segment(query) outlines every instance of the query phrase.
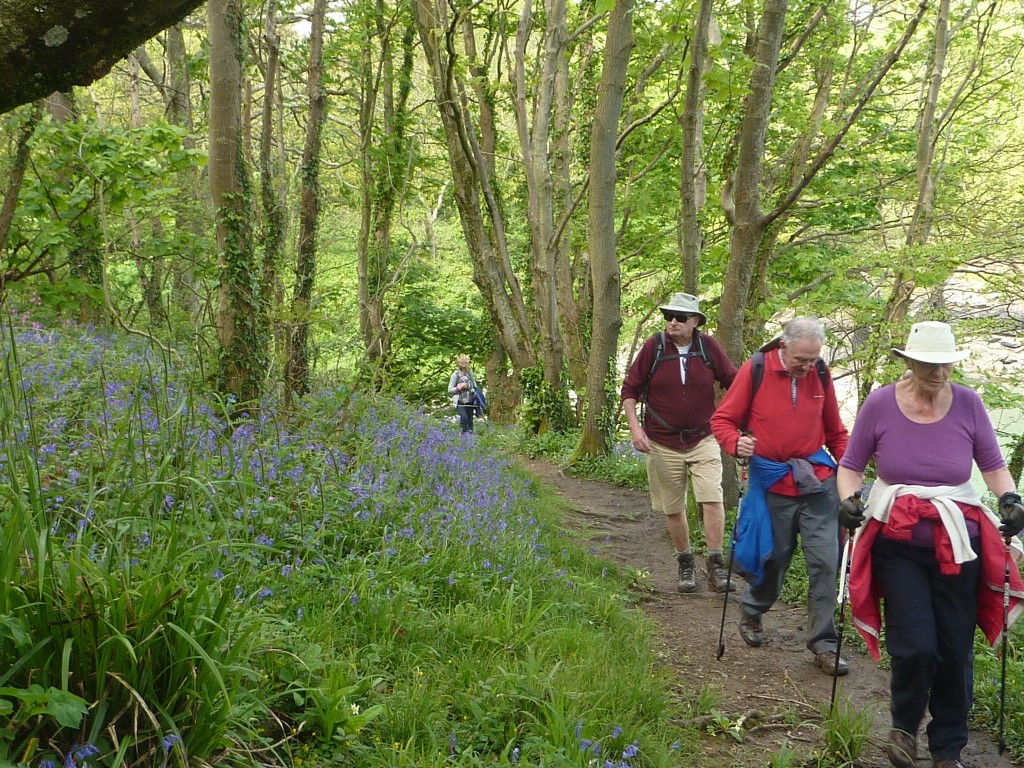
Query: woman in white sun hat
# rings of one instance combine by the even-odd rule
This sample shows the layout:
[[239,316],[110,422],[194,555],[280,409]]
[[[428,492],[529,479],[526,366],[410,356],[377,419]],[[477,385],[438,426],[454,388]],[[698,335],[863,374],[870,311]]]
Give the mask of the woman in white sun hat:
[[[1003,629],[1003,585],[1010,537],[1020,556],[1020,541],[1014,537],[1024,526],[1024,511],[983,403],[973,389],[949,382],[953,364],[969,356],[958,347],[949,324],[929,321],[914,324],[905,347],[892,352],[906,362],[907,373],[901,380],[870,393],[859,411],[837,475],[840,525],[856,533],[850,579],[851,608],[856,625],[877,661],[883,615],[886,647],[892,661],[890,682],[892,727],[883,749],[895,768],[913,768],[916,764],[918,731],[927,707],[932,717],[926,729],[928,748],[935,768],[963,768],[961,752],[968,742],[968,715],[972,702],[972,648],[976,624],[994,644]],[[986,508],[970,481],[975,463],[988,489],[998,498],[1002,521]],[[1021,613],[1022,583],[1016,566],[1011,569],[1011,621]],[[878,474],[865,508],[857,494],[871,459]]]

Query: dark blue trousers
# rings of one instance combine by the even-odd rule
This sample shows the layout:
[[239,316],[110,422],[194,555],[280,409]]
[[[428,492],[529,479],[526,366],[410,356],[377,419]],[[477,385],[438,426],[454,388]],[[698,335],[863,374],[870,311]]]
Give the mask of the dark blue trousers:
[[[927,727],[929,750],[934,760],[958,759],[968,740],[968,716],[972,701],[973,666],[972,654],[977,616],[976,586],[980,568],[979,559],[962,564],[958,575],[942,575],[932,548],[914,546],[878,536],[872,550],[872,570],[884,597],[885,644],[891,659],[891,710],[893,727],[916,736],[927,705],[932,718]],[[971,545],[975,552],[980,552],[980,541],[972,538]]]
[[476,407],[475,405],[458,405],[457,410],[460,421],[461,433],[469,433],[473,432],[473,423]]

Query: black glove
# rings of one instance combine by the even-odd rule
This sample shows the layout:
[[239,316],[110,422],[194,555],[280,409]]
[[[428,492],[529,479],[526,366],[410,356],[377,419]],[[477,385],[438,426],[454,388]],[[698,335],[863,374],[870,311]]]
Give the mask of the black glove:
[[840,524],[851,533],[862,525],[865,519],[864,512],[864,505],[862,501],[860,491],[840,502],[838,510],[838,520]]
[[1020,533],[1024,526],[1024,506],[1020,495],[1012,490],[1002,494],[999,499],[999,507],[1002,524],[999,532],[1007,539]]

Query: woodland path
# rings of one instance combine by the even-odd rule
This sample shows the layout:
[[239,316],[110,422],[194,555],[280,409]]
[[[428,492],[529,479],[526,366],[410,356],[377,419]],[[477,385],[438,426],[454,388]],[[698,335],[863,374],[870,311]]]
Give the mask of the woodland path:
[[[734,725],[743,720],[736,739],[719,731],[703,739],[704,754],[688,764],[688,768],[765,768],[784,744],[806,759],[825,746],[821,723],[829,702],[833,680],[815,667],[803,641],[804,610],[779,603],[764,617],[766,644],[758,649],[748,647],[738,635],[739,605],[731,594],[726,617],[723,659],[716,660],[723,605],[721,594],[712,593],[703,581],[697,594],[683,595],[676,591],[676,565],[662,519],[651,511],[647,494],[603,483],[565,476],[556,465],[523,459],[523,466],[565,500],[569,509],[565,524],[601,556],[647,574],[639,580],[637,605],[658,626],[656,652],[661,662],[672,670],[681,696],[692,698],[704,687],[717,698],[716,709]],[[888,673],[865,654],[844,645],[843,656],[849,660],[852,672],[839,680],[837,698],[855,710],[865,710],[873,714],[872,741],[857,764],[858,768],[891,768],[879,745],[888,729]],[[972,731],[970,743],[962,756],[967,768],[1011,768],[1008,754],[1000,756],[992,739],[982,732]],[[918,768],[932,768],[923,732],[919,738]],[[699,558],[698,574],[703,576],[703,558]]]

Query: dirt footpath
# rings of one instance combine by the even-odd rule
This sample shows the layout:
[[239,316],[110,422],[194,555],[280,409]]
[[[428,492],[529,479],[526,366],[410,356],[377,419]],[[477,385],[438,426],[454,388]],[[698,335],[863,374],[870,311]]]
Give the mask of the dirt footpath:
[[[832,679],[813,666],[813,656],[804,646],[804,610],[779,603],[763,618],[767,644],[758,649],[748,647],[738,635],[739,604],[731,595],[726,616],[723,659],[716,661],[723,606],[722,595],[709,591],[705,580],[697,594],[683,595],[676,592],[676,564],[662,519],[651,511],[647,494],[598,482],[567,477],[555,466],[541,462],[524,461],[526,468],[565,499],[572,510],[566,522],[603,556],[650,575],[640,579],[639,605],[659,626],[657,654],[674,672],[681,694],[693,698],[704,686],[717,696],[717,711],[727,718],[735,736],[724,735],[721,728],[704,740],[706,753],[694,767],[764,768],[784,744],[806,759],[825,747],[820,723],[830,701]],[[863,768],[890,768],[879,744],[888,729],[888,673],[866,655],[844,646],[843,655],[850,661],[851,674],[839,679],[837,698],[852,708],[873,714],[872,742],[857,765]],[[973,732],[963,759],[967,768],[1009,768],[1013,765],[986,734]],[[923,731],[919,739],[918,768],[931,768]],[[699,558],[698,574],[703,577],[703,558]]]

